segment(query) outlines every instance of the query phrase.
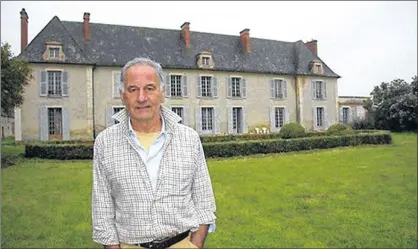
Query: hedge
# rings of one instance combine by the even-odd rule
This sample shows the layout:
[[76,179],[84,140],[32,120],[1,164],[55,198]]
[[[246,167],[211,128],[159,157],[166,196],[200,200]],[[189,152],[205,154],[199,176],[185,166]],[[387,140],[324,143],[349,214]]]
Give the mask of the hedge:
[[[276,153],[307,150],[318,149],[324,149],[345,146],[354,146],[368,144],[390,144],[392,140],[390,133],[381,131],[372,133],[362,133],[351,135],[326,136],[322,135],[316,136],[291,139],[282,139],[278,138],[246,141],[210,142],[202,142],[206,158],[219,157],[224,157],[241,156],[255,154],[261,154]],[[69,159],[92,159],[93,151],[93,144],[34,144],[25,146],[25,157],[33,157],[64,160]]]

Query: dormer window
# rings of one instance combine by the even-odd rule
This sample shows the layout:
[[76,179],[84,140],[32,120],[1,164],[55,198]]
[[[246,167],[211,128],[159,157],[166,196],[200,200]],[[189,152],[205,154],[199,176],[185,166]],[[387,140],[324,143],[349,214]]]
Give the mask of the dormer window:
[[310,67],[310,72],[314,74],[323,74],[324,72],[323,65],[321,61],[317,60],[313,60],[312,62],[311,60]]
[[62,43],[55,41],[48,41],[47,43],[46,41],[46,46],[43,56],[44,61],[49,61],[53,62],[60,61],[64,61],[65,59],[65,55],[63,49]]
[[54,47],[50,47],[49,50],[49,57],[52,58],[57,58],[58,60],[59,56],[59,48]]
[[211,54],[212,53],[208,51],[204,51],[198,54],[197,54],[196,58],[197,62],[197,67],[202,68],[214,68],[215,64],[214,63],[213,58]]
[[202,65],[207,66],[211,65],[210,64],[210,57],[208,56],[202,56]]

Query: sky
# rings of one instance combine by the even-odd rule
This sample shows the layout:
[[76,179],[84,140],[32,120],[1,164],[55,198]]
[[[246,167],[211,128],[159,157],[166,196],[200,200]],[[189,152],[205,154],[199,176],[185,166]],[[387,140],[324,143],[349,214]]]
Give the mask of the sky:
[[417,74],[417,1],[352,1],[293,1],[289,2],[281,1],[254,2],[246,1],[200,1],[168,2],[158,1],[150,2],[140,1],[114,2],[110,1],[100,2],[76,1],[72,2],[54,1],[1,1],[1,41],[11,44],[14,55],[20,54],[20,11],[24,7],[29,17],[28,37],[30,42],[54,16],[66,21],[83,21],[83,12],[90,12],[90,22],[171,29],[180,30],[180,26],[186,21],[190,22],[190,32],[196,31],[239,36],[239,32],[246,28],[250,29],[250,37],[292,42],[300,40],[306,42],[314,39],[318,41],[318,56],[336,73],[342,77],[338,81],[338,96],[369,96],[374,86],[399,78],[411,83],[411,78]]

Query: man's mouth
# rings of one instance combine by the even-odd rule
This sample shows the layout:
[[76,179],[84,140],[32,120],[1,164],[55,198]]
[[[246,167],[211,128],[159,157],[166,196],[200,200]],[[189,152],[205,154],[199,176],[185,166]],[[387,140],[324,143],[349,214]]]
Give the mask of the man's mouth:
[[152,106],[147,105],[149,106],[142,106],[138,107],[138,106],[134,108],[137,109],[141,110],[150,108]]

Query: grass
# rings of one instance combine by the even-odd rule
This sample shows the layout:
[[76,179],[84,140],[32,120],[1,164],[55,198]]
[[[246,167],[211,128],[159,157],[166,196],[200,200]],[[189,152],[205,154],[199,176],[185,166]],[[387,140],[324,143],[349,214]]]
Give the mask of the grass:
[[[417,134],[394,134],[392,145],[350,147],[273,155],[262,155],[229,159],[210,159],[208,162],[217,202],[217,231],[207,237],[205,248],[265,248],[269,247],[294,248],[417,248]],[[91,241],[90,211],[91,161],[62,161],[31,159],[24,159],[14,166],[2,170],[2,247],[99,248],[103,248]]]

